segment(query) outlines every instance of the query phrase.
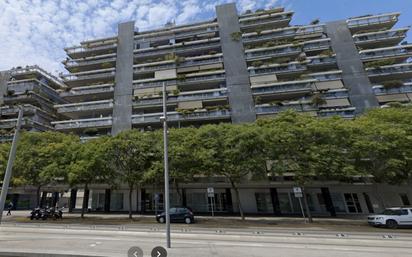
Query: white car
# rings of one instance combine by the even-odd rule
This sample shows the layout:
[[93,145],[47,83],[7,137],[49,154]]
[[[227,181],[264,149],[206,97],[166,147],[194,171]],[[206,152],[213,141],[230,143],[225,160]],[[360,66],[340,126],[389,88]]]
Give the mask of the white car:
[[390,228],[396,228],[400,226],[412,225],[412,208],[403,208],[399,207],[397,208],[388,208],[384,210],[381,214],[368,216],[368,221],[369,225],[376,226],[384,226]]

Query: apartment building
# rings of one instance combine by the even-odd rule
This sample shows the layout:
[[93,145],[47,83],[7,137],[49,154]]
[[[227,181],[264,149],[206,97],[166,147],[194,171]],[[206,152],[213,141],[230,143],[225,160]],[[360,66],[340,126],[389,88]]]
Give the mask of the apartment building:
[[[370,15],[325,23],[315,20],[308,25],[291,25],[293,12],[278,8],[238,14],[234,3],[216,6],[216,19],[182,26],[168,24],[163,28],[147,31],[139,31],[132,22],[119,24],[117,36],[83,42],[78,46],[66,48],[67,58],[63,63],[69,72],[61,77],[67,87],[60,87],[60,96],[65,102],[55,104],[56,111],[63,119],[51,122],[56,131],[77,133],[85,139],[108,134],[115,135],[124,130],[134,128],[144,130],[160,128],[162,112],[162,85],[166,86],[168,93],[168,120],[170,126],[179,127],[225,122],[239,123],[252,122],[260,118],[270,117],[284,110],[291,109],[320,117],[339,115],[345,118],[352,118],[369,108],[384,106],[392,102],[407,103],[412,100],[412,64],[409,60],[412,55],[412,46],[403,42],[409,28],[394,28],[400,13]],[[412,194],[411,188],[369,184],[366,180],[355,184],[344,184],[335,182],[314,184],[307,189],[310,209],[317,214],[364,214],[378,211],[388,204],[407,205]],[[240,186],[241,201],[246,213],[299,214],[299,202],[292,194],[293,178],[282,177],[270,182],[246,182]],[[191,207],[197,212],[211,212],[211,201],[206,192],[207,187],[215,187],[214,208],[215,212],[237,212],[236,199],[228,183],[224,179],[211,181],[198,181],[180,186],[183,204]],[[104,185],[94,185],[88,200],[90,209],[100,211],[123,211],[129,208],[127,188],[123,187],[116,190],[107,189]],[[144,212],[161,210],[163,205],[162,187],[149,185],[134,191],[132,198],[133,210]],[[80,208],[85,194],[80,190],[75,189],[65,193],[61,202],[72,208]],[[172,189],[172,204],[179,204],[177,193]],[[51,195],[45,192],[44,199]]]
[[12,139],[17,120],[18,112],[18,106],[23,107],[23,114],[22,129],[29,131],[38,131],[55,130],[51,122],[60,119],[57,114],[54,108],[54,104],[62,104],[68,102],[61,98],[57,90],[66,87],[60,79],[45,71],[37,66],[27,66],[25,67],[17,67],[7,71],[0,72],[0,141],[8,141]]

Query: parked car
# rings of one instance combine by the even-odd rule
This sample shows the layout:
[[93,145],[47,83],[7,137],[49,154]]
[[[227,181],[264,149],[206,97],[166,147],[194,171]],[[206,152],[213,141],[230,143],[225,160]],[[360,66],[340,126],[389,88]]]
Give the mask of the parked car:
[[411,226],[412,224],[412,207],[398,207],[394,208],[388,208],[384,210],[381,214],[368,216],[368,221],[369,225],[375,226],[378,227],[383,226],[389,228],[396,228],[399,226]]
[[[191,224],[195,221],[193,212],[188,208],[186,207],[175,207],[170,209],[169,213],[170,217],[170,221],[173,222],[183,222],[187,224]],[[162,212],[162,213],[156,216],[156,218],[157,222],[161,223],[165,223],[166,221],[166,217],[165,212]]]

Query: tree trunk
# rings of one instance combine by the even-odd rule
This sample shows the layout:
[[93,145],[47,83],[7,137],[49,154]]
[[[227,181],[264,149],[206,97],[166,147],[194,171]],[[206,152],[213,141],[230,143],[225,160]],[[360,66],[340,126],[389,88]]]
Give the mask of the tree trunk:
[[129,185],[129,219],[130,219],[134,218],[131,216],[133,215],[132,212],[132,197],[133,189],[133,185]]
[[40,199],[41,195],[40,197],[41,191],[41,186],[38,186],[37,189],[36,193],[37,207],[40,207]]
[[84,186],[83,202],[82,205],[81,218],[84,218],[85,210],[88,206],[89,194],[88,189],[88,185],[87,182]]
[[236,182],[231,181],[231,184],[234,191],[235,191],[237,203],[239,210],[240,215],[243,222],[245,220],[245,216],[244,215],[243,210],[240,199],[240,195],[239,190],[235,183]]
[[177,180],[174,180],[174,183],[175,189],[177,193],[179,199],[178,199],[181,206],[183,206],[183,201],[182,192],[180,190],[179,184]]
[[308,221],[309,223],[313,223],[313,220],[311,212],[309,207],[306,193],[304,188],[302,186],[303,195],[303,199],[306,212],[307,218],[308,216]]

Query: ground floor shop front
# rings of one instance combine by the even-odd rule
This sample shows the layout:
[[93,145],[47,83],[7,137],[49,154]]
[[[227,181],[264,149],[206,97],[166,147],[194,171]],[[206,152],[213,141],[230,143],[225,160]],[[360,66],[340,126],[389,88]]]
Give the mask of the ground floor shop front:
[[[408,206],[412,197],[412,190],[410,186],[398,186],[365,184],[361,185],[337,184],[324,184],[306,186],[304,192],[307,198],[308,205],[312,213],[319,216],[378,213],[384,208],[395,206]],[[40,199],[40,205],[44,207],[58,205],[73,211],[77,211],[81,209],[84,201],[86,201],[88,210],[94,212],[117,212],[128,211],[130,203],[134,213],[155,213],[163,211],[164,195],[161,187],[152,186],[136,189],[130,194],[128,188],[109,189],[102,185],[94,185],[87,191],[80,189],[58,189],[50,187],[43,188]],[[246,184],[239,187],[239,198],[242,208],[245,213],[257,215],[299,215],[301,211],[299,200],[293,192],[293,185],[259,184]],[[218,215],[239,213],[239,206],[236,191],[225,184],[201,185],[197,184],[180,186],[179,191],[171,187],[171,206],[186,206],[190,208],[196,213],[201,214],[214,213]],[[34,189],[26,188],[11,189],[8,200],[13,202],[16,209],[29,209],[37,206],[37,197]],[[213,193],[207,192],[207,188],[213,188]]]

